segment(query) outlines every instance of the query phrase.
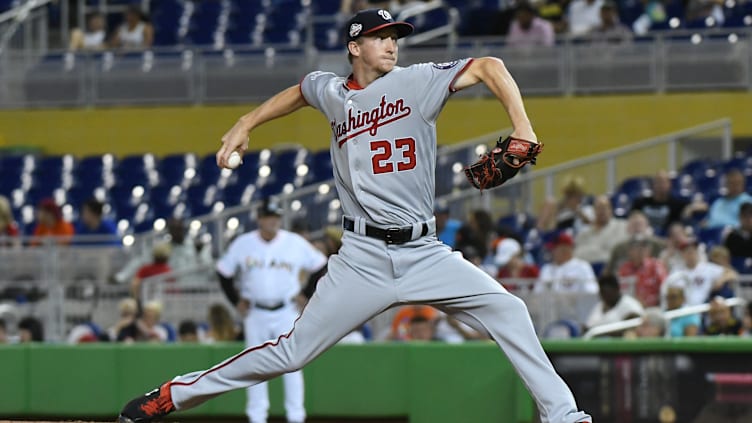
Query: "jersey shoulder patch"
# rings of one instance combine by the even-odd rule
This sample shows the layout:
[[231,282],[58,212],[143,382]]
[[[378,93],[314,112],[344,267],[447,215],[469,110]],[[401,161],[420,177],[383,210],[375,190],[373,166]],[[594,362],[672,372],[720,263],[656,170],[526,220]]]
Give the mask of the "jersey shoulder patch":
[[456,66],[459,62],[459,60],[453,60],[455,61],[439,63],[434,63],[432,66],[437,69],[444,70],[450,69]]

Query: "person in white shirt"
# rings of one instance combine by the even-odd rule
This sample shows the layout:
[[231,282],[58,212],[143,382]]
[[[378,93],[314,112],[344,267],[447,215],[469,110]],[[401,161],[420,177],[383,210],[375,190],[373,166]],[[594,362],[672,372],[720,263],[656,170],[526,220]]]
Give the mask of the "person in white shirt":
[[612,275],[606,275],[599,278],[599,293],[601,300],[592,310],[586,322],[586,327],[591,328],[597,326],[621,321],[638,316],[642,316],[644,309],[640,302],[632,296],[621,293],[618,279]]
[[541,270],[539,280],[534,288],[534,292],[543,292],[548,289],[558,292],[598,293],[598,287],[596,277],[590,264],[581,259],[575,258],[573,254],[574,248],[574,241],[568,233],[562,232],[552,241],[545,246],[552,251],[552,262],[545,264]]
[[106,33],[104,16],[100,12],[90,13],[87,18],[85,32],[79,28],[75,28],[71,31],[69,45],[69,50],[73,51],[78,50],[101,50],[106,47],[105,42]]
[[569,5],[568,12],[569,34],[577,36],[584,35],[589,33],[602,25],[600,12],[603,5],[603,0],[574,0]]
[[148,48],[152,46],[154,35],[153,26],[147,21],[146,17],[141,11],[138,6],[132,5],[125,12],[124,22],[117,30],[112,41],[113,46],[128,49],[135,50]]
[[684,259],[685,269],[672,273],[666,281],[676,278],[683,278],[687,281],[685,287],[686,305],[692,305],[702,304],[708,301],[712,291],[721,288],[726,281],[723,277],[725,273],[725,269],[721,266],[708,262],[700,260],[698,244],[695,239],[691,238],[679,246]]
[[[258,211],[258,229],[239,236],[230,245],[224,256],[220,258],[216,266],[223,290],[231,303],[235,305],[244,319],[245,340],[248,347],[260,345],[277,338],[291,330],[299,314],[295,298],[301,293],[301,271],[312,273],[322,268],[327,262],[327,257],[301,236],[281,229],[281,210],[274,200],[266,200]],[[303,375],[302,370],[282,375],[284,381],[286,414],[289,422],[301,422],[305,420]],[[248,388],[248,401],[246,411],[251,423],[263,423],[267,422],[269,403],[267,383],[263,382]],[[236,273],[240,282],[239,293],[233,284]]]
[[575,241],[576,247],[574,253],[575,256],[590,263],[605,263],[609,260],[612,249],[620,243],[628,240],[627,228],[627,224],[624,219],[614,218],[611,203],[606,195],[596,197],[594,204],[595,218],[593,223],[585,228],[576,236]]

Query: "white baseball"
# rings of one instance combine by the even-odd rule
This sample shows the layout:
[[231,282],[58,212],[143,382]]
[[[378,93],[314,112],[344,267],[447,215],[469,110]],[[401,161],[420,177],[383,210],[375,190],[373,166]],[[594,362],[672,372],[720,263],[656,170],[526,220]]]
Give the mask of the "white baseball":
[[240,154],[236,151],[233,151],[229,157],[227,161],[227,166],[232,169],[234,169],[240,165],[242,161]]

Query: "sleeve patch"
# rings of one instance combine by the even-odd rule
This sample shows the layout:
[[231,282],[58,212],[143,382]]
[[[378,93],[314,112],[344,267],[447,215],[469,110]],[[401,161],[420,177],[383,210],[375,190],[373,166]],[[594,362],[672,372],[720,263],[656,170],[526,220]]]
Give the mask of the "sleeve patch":
[[441,63],[437,63],[433,64],[433,67],[437,69],[444,70],[450,69],[456,66],[459,62],[460,61],[456,60],[454,61]]

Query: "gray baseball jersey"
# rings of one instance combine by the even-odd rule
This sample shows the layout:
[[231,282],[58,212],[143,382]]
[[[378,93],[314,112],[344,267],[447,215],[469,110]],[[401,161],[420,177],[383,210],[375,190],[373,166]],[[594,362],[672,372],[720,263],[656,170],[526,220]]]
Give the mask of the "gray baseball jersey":
[[[389,308],[401,304],[428,304],[447,312],[477,330],[487,333],[503,349],[537,403],[542,423],[569,423],[592,422],[590,416],[578,410],[572,393],[557,374],[538,341],[526,305],[484,272],[437,240],[432,223],[436,148],[435,120],[453,89],[453,83],[473,59],[441,64],[419,64],[404,68],[398,67],[361,89],[353,80],[322,72],[308,74],[299,85],[304,99],[328,117],[332,131],[331,148],[335,179],[344,214],[350,218],[340,251],[330,257],[327,274],[319,282],[315,293],[296,322],[293,330],[274,340],[247,349],[207,370],[178,376],[169,383],[172,402],[178,410],[190,408],[230,390],[255,385],[278,375],[300,369],[362,323]],[[412,225],[412,236],[404,243],[384,242],[391,238],[374,235],[379,229]]]
[[[435,121],[453,89],[452,83],[472,59],[466,59],[442,64],[418,64],[405,68],[398,67],[370,84],[367,90],[359,90],[355,81],[326,72],[311,72],[301,82],[302,94],[308,103],[326,115],[332,130],[331,154],[334,167],[334,175],[343,211],[346,216],[359,217],[382,226],[402,226],[429,220],[433,215],[433,204],[435,193],[436,130]],[[401,204],[398,209],[392,204]]]

